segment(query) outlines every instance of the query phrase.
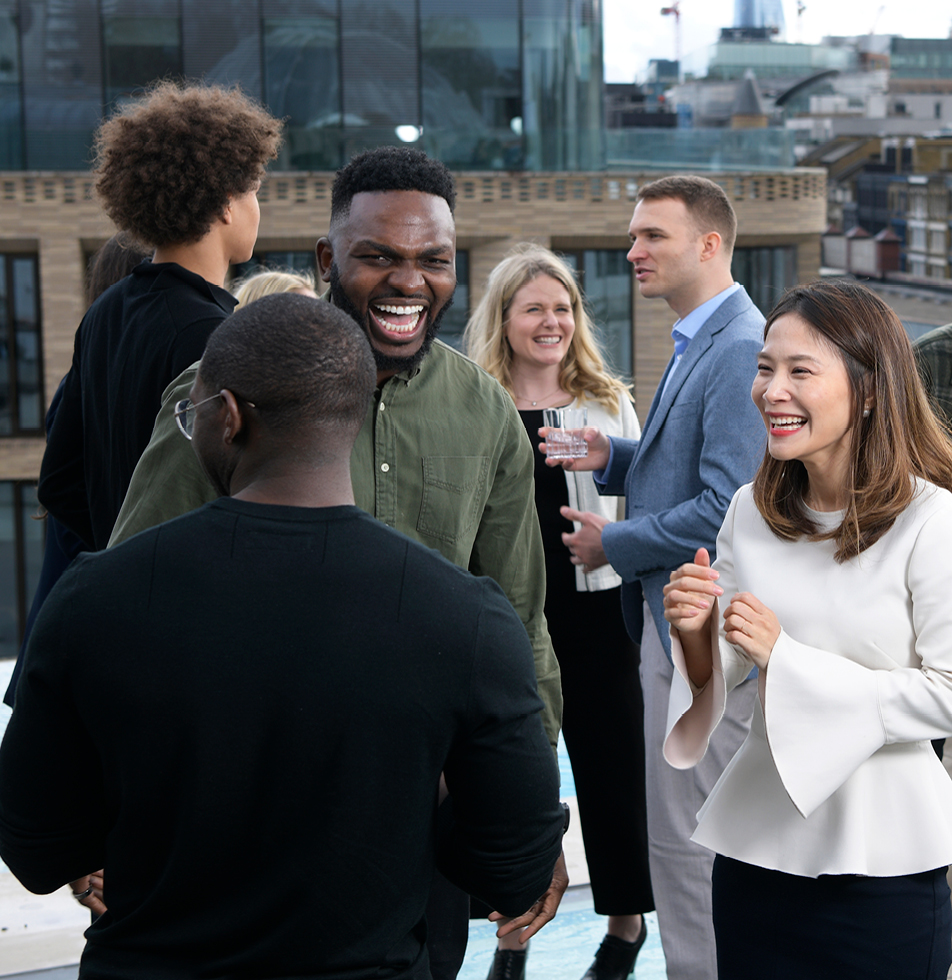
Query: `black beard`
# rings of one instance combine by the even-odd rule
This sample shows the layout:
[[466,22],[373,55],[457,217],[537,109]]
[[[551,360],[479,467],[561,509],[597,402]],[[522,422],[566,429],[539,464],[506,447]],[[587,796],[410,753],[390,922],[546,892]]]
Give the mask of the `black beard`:
[[[453,295],[440,309],[435,318],[428,316],[427,329],[420,347],[414,354],[403,357],[384,354],[376,349],[371,341],[371,347],[378,372],[399,373],[416,369],[429,352],[444,315],[453,304]],[[363,316],[344,291],[340,283],[339,269],[333,262],[330,271],[330,294],[333,305],[352,317],[370,339],[369,318],[369,311]]]

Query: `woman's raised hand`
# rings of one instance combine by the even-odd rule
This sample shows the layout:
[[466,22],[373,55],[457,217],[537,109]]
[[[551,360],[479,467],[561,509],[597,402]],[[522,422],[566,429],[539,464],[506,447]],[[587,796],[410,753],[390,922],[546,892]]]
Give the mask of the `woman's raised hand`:
[[706,628],[710,618],[715,599],[724,593],[716,583],[719,574],[710,567],[709,552],[704,548],[698,548],[694,562],[684,564],[670,574],[670,582],[664,588],[664,616],[681,633],[696,633]]
[[766,669],[774,646],[781,632],[779,621],[771,609],[750,593],[743,592],[735,596],[724,611],[725,634],[728,641],[743,650],[761,670]]

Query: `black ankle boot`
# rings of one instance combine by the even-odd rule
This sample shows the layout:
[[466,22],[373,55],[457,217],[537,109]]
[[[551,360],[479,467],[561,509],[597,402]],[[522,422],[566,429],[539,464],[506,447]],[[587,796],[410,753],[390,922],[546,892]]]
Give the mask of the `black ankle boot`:
[[505,949],[497,949],[494,955],[493,961],[486,980],[524,980],[527,955],[527,950],[517,951]]
[[595,955],[594,961],[581,980],[625,980],[633,971],[636,958],[647,937],[647,925],[643,917],[641,931],[636,941],[628,942],[611,935],[606,935]]

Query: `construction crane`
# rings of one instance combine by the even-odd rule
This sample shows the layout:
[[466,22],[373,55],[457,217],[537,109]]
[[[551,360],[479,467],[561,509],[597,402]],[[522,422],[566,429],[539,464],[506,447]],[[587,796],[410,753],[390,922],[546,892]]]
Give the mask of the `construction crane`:
[[675,0],[671,5],[661,8],[661,15],[666,16],[674,15],[675,21],[675,39],[676,59],[678,67],[678,80],[680,83],[681,77],[681,39],[680,16],[680,0]]
[[807,8],[803,0],[797,0],[796,15],[797,13],[797,37],[798,43],[802,43],[802,17]]

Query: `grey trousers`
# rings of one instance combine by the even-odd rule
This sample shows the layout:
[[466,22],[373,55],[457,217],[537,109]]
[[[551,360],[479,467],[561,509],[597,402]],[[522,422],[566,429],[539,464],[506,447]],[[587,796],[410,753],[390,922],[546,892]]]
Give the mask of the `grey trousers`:
[[714,853],[689,840],[696,827],[696,814],[729,761],[747,736],[757,688],[756,678],[745,681],[728,696],[725,716],[712,736],[705,758],[691,770],[675,770],[662,757],[673,667],[667,657],[647,604],[641,651],[641,675],[645,706],[647,813],[650,869],[668,980],[718,980],[711,903],[711,875]]

